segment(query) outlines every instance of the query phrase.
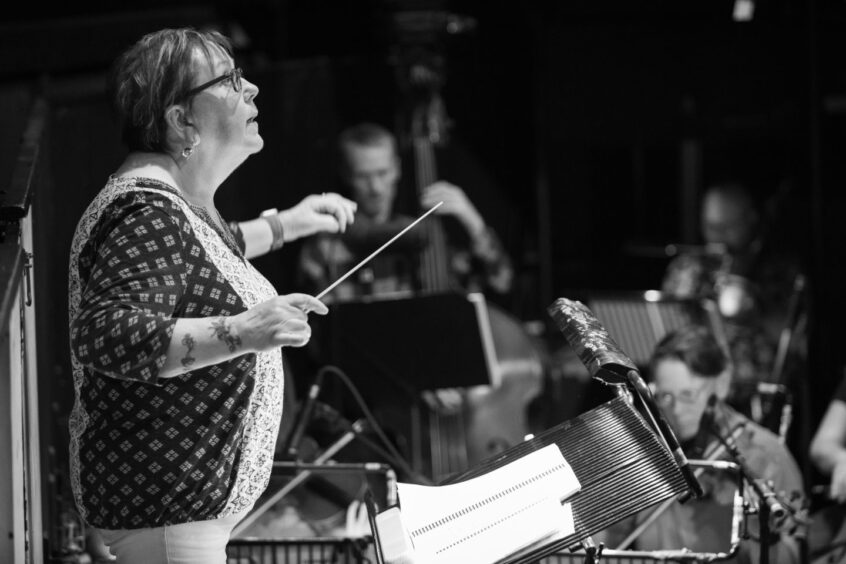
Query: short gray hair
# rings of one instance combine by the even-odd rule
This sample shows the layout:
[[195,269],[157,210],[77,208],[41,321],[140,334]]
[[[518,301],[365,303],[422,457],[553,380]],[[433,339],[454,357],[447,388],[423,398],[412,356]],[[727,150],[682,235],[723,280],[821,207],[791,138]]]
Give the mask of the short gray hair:
[[163,29],[146,35],[119,56],[112,67],[109,88],[116,114],[121,128],[123,141],[131,151],[166,152],[166,133],[165,110],[173,104],[185,101],[196,74],[195,53],[200,53],[211,65],[214,50],[218,48],[232,57],[231,41],[217,31],[199,31],[192,28],[175,29]]

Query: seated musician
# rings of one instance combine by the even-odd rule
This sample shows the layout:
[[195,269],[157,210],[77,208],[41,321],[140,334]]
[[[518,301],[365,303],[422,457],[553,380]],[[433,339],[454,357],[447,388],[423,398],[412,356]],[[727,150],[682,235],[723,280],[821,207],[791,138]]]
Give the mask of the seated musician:
[[[706,328],[690,326],[667,335],[657,344],[650,361],[650,370],[656,401],[673,429],[689,458],[698,460],[720,443],[714,432],[708,432],[703,426],[711,427],[725,437],[735,436],[734,441],[750,472],[760,479],[772,481],[773,490],[792,500],[801,499],[803,487],[801,474],[791,454],[773,433],[744,417],[725,403],[731,379],[731,368],[722,349]],[[671,505],[628,546],[619,546],[652,512],[647,510],[614,526],[596,537],[612,549],[621,548],[654,551],[687,548],[695,552],[724,552],[729,549],[733,499],[737,481],[724,472],[706,471],[700,478],[705,494],[701,499]],[[774,527],[770,540],[770,561],[774,563],[792,563],[800,560],[799,544],[790,531],[796,523],[789,519],[779,528]],[[750,520],[749,532],[752,538],[741,541],[736,562],[759,562],[758,525]],[[705,415],[711,394],[716,397],[712,414]],[[720,459],[731,460],[730,456],[724,455]],[[712,416],[713,426],[706,421]]]
[[[662,291],[669,296],[680,298],[709,298],[715,300],[724,320],[725,330],[734,369],[729,401],[736,407],[744,408],[758,382],[773,382],[790,380],[773,372],[777,344],[786,324],[790,323],[788,309],[798,276],[802,276],[801,266],[778,237],[786,238],[776,231],[790,232],[794,225],[778,226],[775,212],[766,215],[745,185],[731,181],[711,185],[702,196],[700,223],[703,246],[683,252],[668,265],[662,284]],[[795,349],[802,354],[792,356],[791,371],[800,378],[804,342],[801,330],[794,332]]]
[[[402,169],[395,136],[385,128],[371,123],[360,123],[341,132],[338,144],[341,160],[341,178],[358,206],[355,225],[341,237],[320,237],[308,242],[303,248],[300,258],[300,272],[303,277],[304,290],[318,293],[412,222],[414,218],[397,213],[395,203],[398,197]],[[441,200],[445,202],[435,211],[443,220],[447,238],[446,260],[450,289],[466,291],[492,291],[502,295],[510,291],[513,277],[511,262],[497,236],[461,188],[445,181],[438,181],[422,190],[419,200],[420,207],[425,211]],[[337,300],[396,293],[407,293],[419,289],[417,267],[418,257],[427,243],[422,223],[407,233],[334,290],[326,299]]]
[[[344,185],[340,192],[346,192],[358,204],[355,219],[343,236],[320,237],[304,243],[299,262],[300,290],[315,294],[327,287],[411,223],[421,213],[416,209],[428,210],[439,201],[443,202],[436,212],[402,236],[327,294],[325,301],[342,301],[373,297],[404,297],[429,290],[485,293],[486,297],[498,301],[507,299],[512,287],[513,272],[512,263],[499,238],[463,189],[449,182],[438,181],[417,191],[402,182],[404,176],[413,177],[411,165],[404,174],[396,136],[381,125],[365,122],[346,128],[338,137],[339,176]],[[474,388],[449,388],[422,392],[420,397],[433,413],[450,415],[461,412],[468,404],[489,391],[487,386]],[[423,272],[432,264],[425,265],[424,257],[441,262],[436,266],[446,273],[446,287],[426,287]],[[446,242],[439,253],[426,253],[431,249],[426,224],[436,213]],[[390,405],[372,405],[386,419],[407,417],[409,409],[399,401],[410,398],[393,398]],[[516,422],[512,425],[500,425],[490,433],[499,437],[503,427],[506,435],[524,436],[527,431]],[[318,350],[323,340],[317,335],[312,341],[309,349],[315,358],[323,358],[328,353]],[[508,393],[533,395],[534,387],[508,386]],[[494,442],[500,450],[504,444],[501,440],[480,440],[486,452]],[[336,407],[349,400],[337,398],[331,401]],[[415,210],[407,215],[400,211],[408,208]],[[457,175],[461,176],[461,170],[446,170]],[[399,414],[385,415],[389,410],[397,410]],[[452,152],[445,156],[454,157],[459,153]],[[388,427],[395,424],[383,421]],[[376,404],[381,400],[370,398]]]

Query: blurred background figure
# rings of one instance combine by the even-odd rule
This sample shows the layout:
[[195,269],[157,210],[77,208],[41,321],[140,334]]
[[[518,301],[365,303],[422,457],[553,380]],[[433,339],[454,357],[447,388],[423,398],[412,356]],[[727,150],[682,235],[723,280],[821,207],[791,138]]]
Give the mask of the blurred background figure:
[[[434,215],[392,244],[326,296],[336,301],[382,298],[404,299],[433,294],[480,292],[487,296],[506,296],[512,287],[513,270],[510,258],[492,227],[487,223],[463,189],[434,175],[433,150],[421,158],[420,147],[431,150],[427,139],[415,139],[415,158],[404,166],[396,136],[383,126],[364,122],[343,130],[338,139],[340,178],[358,206],[356,220],[344,234],[317,238],[304,244],[299,263],[303,291],[318,293],[410,224],[420,212],[443,202]],[[507,312],[487,303],[502,385],[495,390],[489,387],[423,390],[420,397],[445,426],[447,418],[454,433],[447,441],[454,444],[458,460],[476,459],[519,441],[527,432],[525,406],[538,392],[541,374],[540,357],[529,337]],[[383,391],[368,395],[378,412],[394,410],[404,401],[420,401],[415,398],[384,398],[384,381],[380,387]],[[322,349],[319,327],[311,348],[317,364],[328,362],[333,352]],[[417,187],[401,182],[404,170],[416,173]],[[502,420],[500,425],[471,424],[470,420]],[[474,429],[485,429],[484,438],[466,437]],[[400,418],[408,418],[408,405],[399,406]],[[418,171],[428,167],[423,183]],[[367,320],[362,320],[361,331],[368,332]],[[404,381],[406,374],[395,374],[391,377]],[[414,216],[397,210],[412,208]],[[373,343],[374,352],[387,345]]]
[[[773,373],[776,349],[780,335],[788,322],[788,308],[799,284],[805,283],[801,265],[787,249],[768,244],[768,227],[748,189],[740,183],[715,184],[707,189],[701,201],[701,229],[704,246],[685,250],[668,265],[662,284],[662,291],[676,298],[710,298],[715,300],[725,325],[735,370],[735,387],[758,381],[774,382],[784,375]],[[803,337],[794,332],[794,339]]]
[[[684,252],[671,262],[666,271],[662,285],[664,291],[676,297],[687,298],[713,294],[722,277],[730,274],[749,274],[750,262],[760,251],[759,226],[759,216],[751,197],[745,187],[736,183],[714,185],[706,191],[701,201],[700,226],[704,247]],[[739,313],[752,307],[751,296],[746,296],[747,300],[737,304],[733,308],[727,309],[727,313]],[[744,272],[735,272],[741,268]]]
[[[412,222],[416,217],[396,212],[395,208],[400,184],[402,167],[395,136],[385,128],[371,123],[361,123],[345,130],[339,135],[340,175],[352,197],[359,204],[356,226],[340,237],[319,237],[305,244],[301,255],[300,271],[304,279],[304,287],[316,293],[326,287]],[[461,188],[448,182],[439,180],[422,188],[419,197],[420,209],[427,210],[440,201],[445,202],[435,213],[447,221],[444,226],[447,234],[446,251],[442,258],[448,276],[446,290],[475,291],[490,290],[503,294],[510,290],[513,274],[510,260],[497,236]],[[432,241],[426,239],[427,228],[422,225],[417,230],[410,231],[332,292],[330,299],[345,299],[367,296],[395,294],[408,294],[424,289],[419,269],[422,254]]]

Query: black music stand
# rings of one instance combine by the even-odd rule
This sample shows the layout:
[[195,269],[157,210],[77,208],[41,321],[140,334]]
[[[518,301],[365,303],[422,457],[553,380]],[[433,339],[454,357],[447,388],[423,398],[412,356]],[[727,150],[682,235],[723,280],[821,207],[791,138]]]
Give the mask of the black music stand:
[[[339,367],[354,377],[364,396],[377,403],[379,399],[396,402],[396,386],[415,400],[421,391],[448,388],[496,384],[496,356],[484,297],[480,294],[441,293],[420,296],[368,299],[334,303],[327,315],[312,320],[322,353],[327,362]],[[386,386],[386,379],[395,386]]]

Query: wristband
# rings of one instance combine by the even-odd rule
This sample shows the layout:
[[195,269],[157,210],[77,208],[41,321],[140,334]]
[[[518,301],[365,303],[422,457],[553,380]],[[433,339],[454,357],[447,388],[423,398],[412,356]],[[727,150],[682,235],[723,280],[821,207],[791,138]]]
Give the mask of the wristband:
[[262,211],[260,218],[266,221],[270,227],[272,232],[272,240],[270,250],[274,251],[280,248],[284,245],[284,228],[276,208]]

